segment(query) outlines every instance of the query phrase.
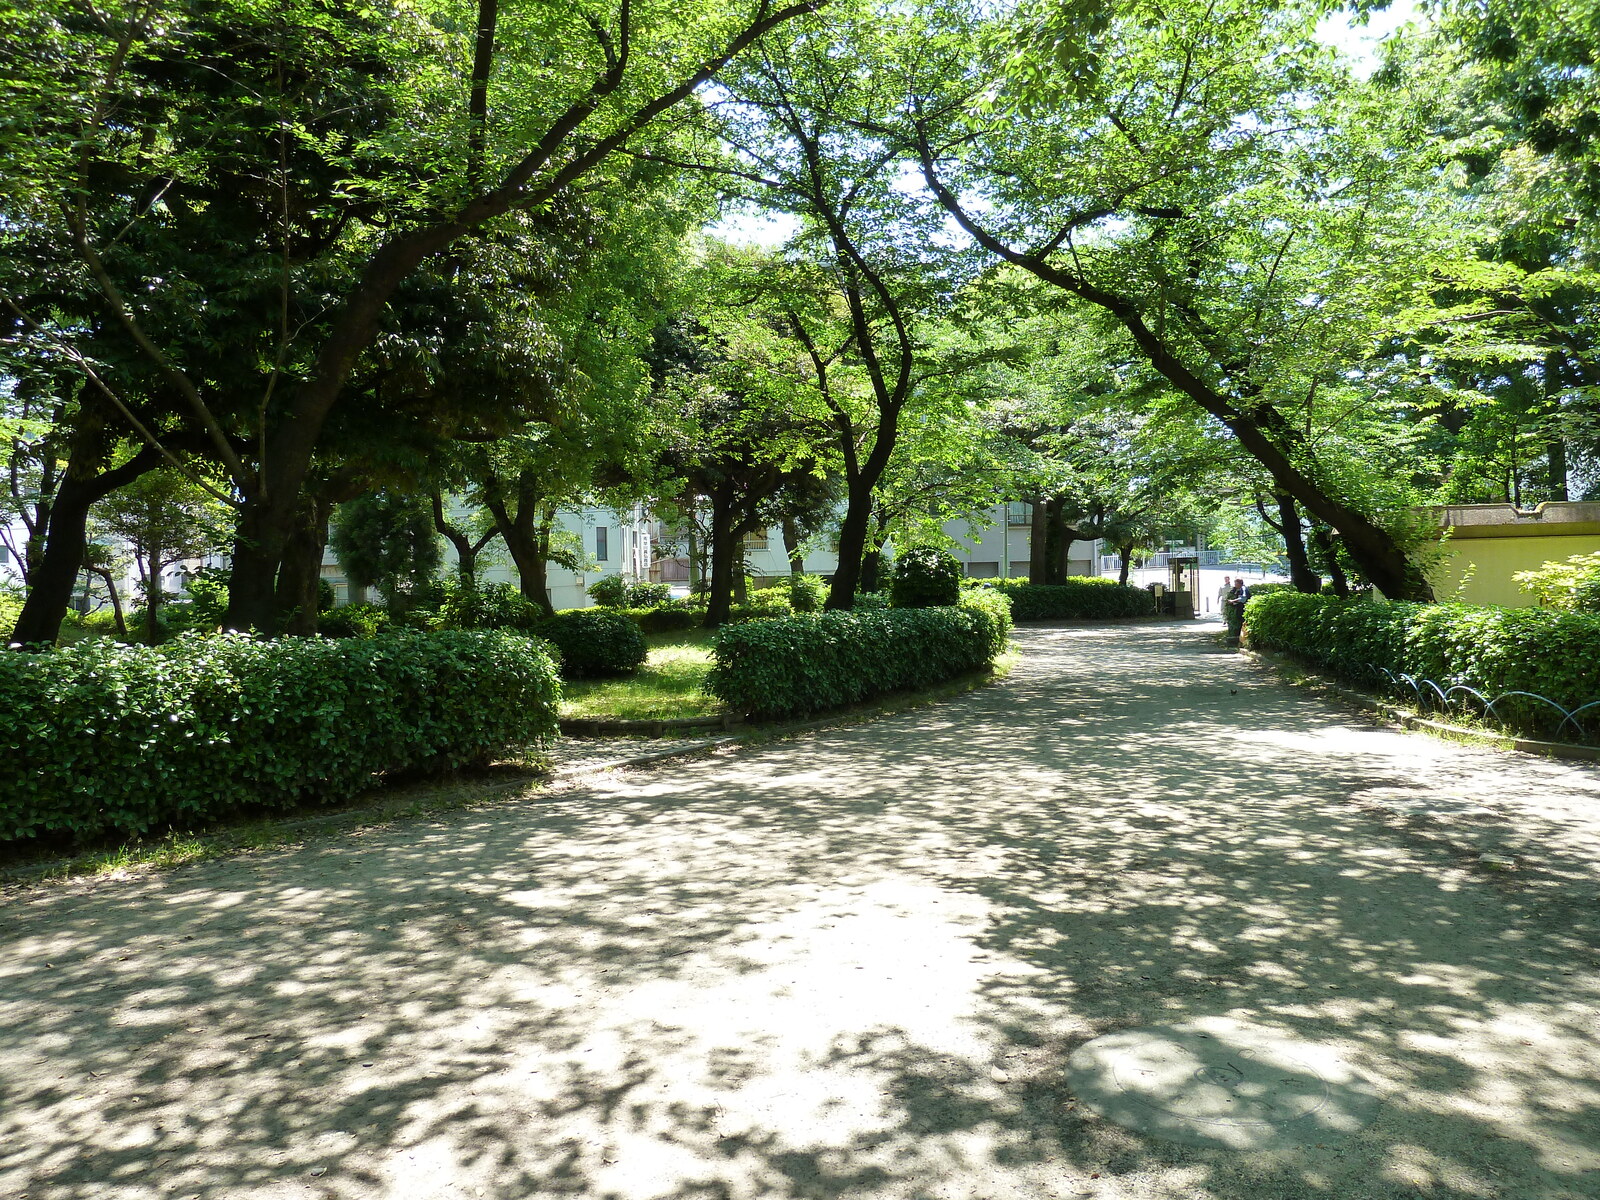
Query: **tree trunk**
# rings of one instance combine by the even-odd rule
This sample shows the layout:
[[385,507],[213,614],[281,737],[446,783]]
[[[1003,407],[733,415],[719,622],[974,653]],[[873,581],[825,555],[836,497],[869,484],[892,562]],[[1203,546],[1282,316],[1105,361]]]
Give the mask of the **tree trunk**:
[[872,484],[864,483],[864,476],[859,474],[850,483],[845,517],[841,525],[837,567],[825,606],[829,610],[848,610],[853,607],[855,595],[861,582],[862,562],[866,548],[868,528],[873,506]]
[[157,544],[146,548],[148,559],[145,592],[145,631],[146,645],[155,646],[160,642],[160,632],[157,616],[163,595],[161,575],[165,549]]
[[1049,573],[1048,562],[1049,520],[1046,500],[1037,496],[1032,499],[1029,553],[1029,583],[1042,584],[1046,582]]
[[1126,587],[1129,581],[1131,564],[1131,556],[1134,550],[1133,543],[1118,547],[1120,561],[1119,584]]
[[691,522],[686,533],[686,542],[689,578],[688,582],[691,594],[698,594],[702,589],[704,578],[701,550]]
[[1348,579],[1338,561],[1336,540],[1331,530],[1324,526],[1318,525],[1313,529],[1313,541],[1325,564],[1334,594],[1340,598],[1348,598],[1350,594]]
[[75,451],[64,474],[50,509],[48,527],[40,529],[45,545],[31,576],[29,590],[10,641],[20,645],[52,644],[57,640],[87,548],[86,523],[90,507],[97,500],[162,464],[162,458],[148,447],[117,468],[84,477]]
[[123,640],[128,640],[128,632],[119,593],[116,586],[114,574],[109,568],[86,565],[83,570],[100,578],[107,590],[113,611],[114,623],[118,637]]
[[553,512],[541,516],[539,510],[544,506],[531,487],[519,482],[518,512],[512,517],[502,497],[486,493],[486,504],[517,570],[520,593],[549,616],[555,613],[548,594],[547,573],[550,530],[554,520]]
[[464,531],[449,521],[445,512],[442,493],[436,487],[431,495],[435,529],[448,540],[457,553],[458,578],[462,586],[470,590],[475,590],[477,586],[477,561],[479,553],[496,535],[496,531],[491,531],[474,540]]
[[1299,512],[1292,496],[1280,489],[1275,494],[1279,515],[1280,529],[1285,545],[1291,580],[1297,591],[1308,594],[1319,594],[1321,587],[1321,579],[1311,568],[1307,554]]
[[317,633],[320,605],[321,568],[328,535],[329,506],[319,498],[307,496],[294,532],[285,546],[276,586],[279,628],[285,633],[300,636],[313,636]]
[[800,540],[795,521],[791,518],[785,518],[782,523],[781,530],[791,575],[797,576],[804,573],[803,553],[800,546]]
[[705,628],[714,629],[725,623],[730,613],[735,561],[741,557],[736,552],[738,547],[732,546],[734,526],[731,505],[713,494],[711,498],[711,527],[710,531],[711,571],[707,612],[703,624]]

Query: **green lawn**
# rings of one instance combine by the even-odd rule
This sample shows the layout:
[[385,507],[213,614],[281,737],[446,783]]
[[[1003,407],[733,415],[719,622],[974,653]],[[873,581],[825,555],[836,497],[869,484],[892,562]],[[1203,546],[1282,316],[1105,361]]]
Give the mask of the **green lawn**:
[[562,718],[633,720],[679,719],[720,715],[724,711],[721,702],[699,690],[711,666],[710,631],[696,630],[646,636],[651,649],[647,661],[636,675],[624,678],[578,681],[563,684]]

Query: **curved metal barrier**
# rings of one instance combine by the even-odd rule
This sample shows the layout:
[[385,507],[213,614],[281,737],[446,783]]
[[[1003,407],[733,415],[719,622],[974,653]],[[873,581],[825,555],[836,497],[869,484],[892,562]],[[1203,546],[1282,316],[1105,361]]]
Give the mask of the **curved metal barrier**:
[[[1481,690],[1461,683],[1443,685],[1425,677],[1390,670],[1376,664],[1353,661],[1322,664],[1351,676],[1366,676],[1390,692],[1417,705],[1421,710],[1474,717],[1514,733],[1530,733],[1583,743],[1600,741],[1600,700],[1591,701],[1570,709],[1547,696],[1524,690],[1507,691],[1491,698]],[[1498,710],[1505,702],[1519,698],[1533,702],[1529,707],[1535,712],[1551,710],[1551,721],[1558,717],[1553,734],[1540,732],[1549,727],[1541,722],[1517,719]],[[1320,657],[1301,648],[1284,646],[1290,652],[1311,662],[1323,662]],[[1585,713],[1592,714],[1583,720],[1578,719]],[[1571,737],[1565,736],[1570,725]]]

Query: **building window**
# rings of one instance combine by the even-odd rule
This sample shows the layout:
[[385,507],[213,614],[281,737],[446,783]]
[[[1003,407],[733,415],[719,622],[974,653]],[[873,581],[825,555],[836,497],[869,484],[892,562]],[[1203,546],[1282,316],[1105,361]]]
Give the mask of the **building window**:
[[1009,565],[1009,575],[1013,578],[1026,578],[1029,573],[1031,565],[1030,561],[1011,561]]
[[1032,503],[1024,501],[1019,502],[1008,502],[1007,507],[1007,526],[1031,526],[1032,520]]
[[966,575],[970,578],[993,578],[999,575],[999,563],[995,561],[987,562],[971,561],[966,564]]
[[596,559],[601,562],[608,561],[609,556],[608,547],[608,527],[599,525],[596,529]]
[[747,551],[768,550],[768,531],[765,527],[746,533],[744,540],[744,546]]

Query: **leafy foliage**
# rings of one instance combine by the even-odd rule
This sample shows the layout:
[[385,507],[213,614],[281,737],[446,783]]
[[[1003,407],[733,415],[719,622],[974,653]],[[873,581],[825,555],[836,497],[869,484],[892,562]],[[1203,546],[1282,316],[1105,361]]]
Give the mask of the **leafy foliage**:
[[816,612],[822,609],[827,597],[827,586],[819,575],[813,574],[791,575],[789,587],[789,603],[794,612]]
[[368,603],[360,603],[339,606],[321,617],[318,632],[330,638],[369,638],[389,628],[391,624],[391,614],[385,607]]
[[[1252,646],[1286,651],[1363,682],[1372,682],[1375,668],[1432,680],[1443,689],[1465,684],[1493,699],[1508,692],[1525,691],[1544,695],[1569,709],[1600,699],[1600,615],[1452,604],[1430,605],[1345,600],[1285,591],[1258,596],[1248,603],[1244,617]],[[1496,705],[1496,716],[1529,733],[1552,733],[1560,720],[1550,708],[1531,699],[1513,698]]]
[[609,608],[566,610],[542,621],[532,630],[536,635],[554,644],[560,653],[562,677],[572,679],[600,676],[632,674],[646,660],[648,649],[639,625],[621,613]]
[[961,566],[954,556],[946,552],[930,548],[913,548],[904,551],[896,558],[891,587],[891,604],[897,608],[915,608],[948,606],[958,603],[961,587]]
[[1148,617],[1156,614],[1154,595],[1143,589],[1119,584],[1101,578],[1073,578],[1060,585],[1037,585],[1015,580],[983,580],[973,591],[991,590],[1009,598],[1012,605],[1012,614],[1017,621]]
[[126,646],[94,638],[56,651],[0,655],[0,791],[8,800],[0,815],[0,841],[62,832],[81,838],[192,826],[237,813],[343,800],[372,785],[380,775],[442,771],[486,763],[510,749],[554,734],[560,692],[554,664],[539,642],[509,634],[400,632],[359,642],[295,637],[267,643],[241,636],[181,636],[161,648]]
[[1600,613],[1600,552],[1570,556],[1567,560],[1546,562],[1540,569],[1515,573],[1514,578],[1521,588],[1535,597],[1542,606],[1572,611]]
[[546,616],[538,606],[521,595],[516,588],[504,583],[495,583],[480,587],[457,586],[448,590],[438,610],[437,619],[440,629],[498,629],[531,630]]
[[620,575],[606,575],[588,587],[588,594],[600,605],[618,608],[652,608],[668,602],[671,598],[670,587],[666,584],[637,580],[630,580]]
[[796,716],[845,705],[896,690],[924,687],[990,665],[1005,645],[1010,626],[1008,607],[1002,597],[966,597],[959,606],[804,614],[722,628],[713,642],[714,663],[705,688],[734,710],[765,719]]
[[432,580],[443,558],[427,497],[386,490],[366,494],[341,506],[336,514],[329,542],[346,576],[359,587],[376,586],[391,608],[404,608],[412,595]]

